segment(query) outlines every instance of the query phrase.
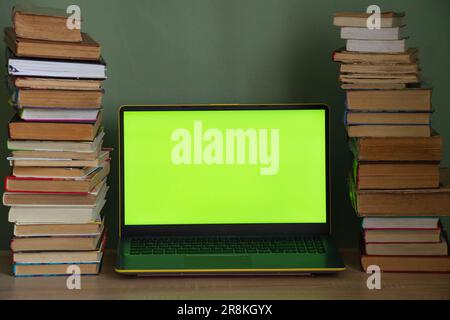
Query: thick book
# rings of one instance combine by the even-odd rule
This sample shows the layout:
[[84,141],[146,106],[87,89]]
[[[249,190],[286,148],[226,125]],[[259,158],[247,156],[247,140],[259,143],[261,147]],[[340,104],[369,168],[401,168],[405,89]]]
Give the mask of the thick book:
[[48,237],[14,237],[11,241],[11,250],[14,252],[45,251],[71,251],[94,250],[97,248],[101,239],[101,235],[97,235],[95,236],[82,236],[60,237],[56,236]]
[[24,107],[19,110],[19,114],[20,118],[26,121],[63,122],[95,122],[101,109],[66,109],[46,108]]
[[34,140],[16,140],[8,139],[7,146],[9,150],[18,151],[33,151],[56,152],[68,152],[91,153],[99,152],[103,143],[103,139],[105,134],[104,130],[100,129],[97,134],[93,141],[56,141]]
[[430,137],[432,133],[431,127],[428,125],[351,125],[347,127],[347,131],[348,137],[353,138],[380,137]]
[[354,161],[357,173],[356,184],[358,190],[370,189],[412,189],[439,188],[440,179],[439,174],[439,163],[433,163],[425,162],[421,163],[415,162],[394,162],[388,163],[359,162]]
[[359,112],[345,111],[345,125],[381,125],[385,124],[394,125],[431,125],[431,112]]
[[39,206],[46,207],[50,206],[61,207],[93,207],[100,199],[104,199],[108,188],[106,184],[106,179],[105,179],[96,186],[95,186],[93,190],[86,194],[72,194],[50,193],[29,193],[7,192],[3,193],[3,205],[8,206],[21,206],[25,207],[30,206]]
[[104,232],[101,242],[100,240],[98,246],[96,250],[82,251],[48,251],[26,252],[14,252],[12,257],[13,263],[18,264],[51,264],[90,263],[101,263],[106,243],[107,238]]
[[94,140],[101,125],[102,119],[102,113],[100,112],[95,123],[90,123],[82,122],[78,123],[72,122],[73,123],[51,122],[30,122],[22,120],[17,114],[9,124],[9,137],[13,140],[42,140],[65,141],[92,141]]
[[22,4],[13,6],[12,15],[12,20],[14,29],[18,37],[30,39],[71,42],[82,42],[82,35],[80,29],[75,28],[71,29],[67,28],[67,23],[68,15],[64,9],[57,9],[37,6],[29,4]]
[[101,107],[103,95],[103,91],[101,90],[96,91],[92,90],[88,91],[72,90],[54,90],[32,89],[17,89],[13,92],[12,103],[19,108],[32,108],[65,109],[98,109]]
[[9,76],[8,80],[10,84],[10,87],[16,87],[20,89],[32,89],[55,90],[80,90],[87,91],[92,90],[97,91],[102,89],[102,80],[84,80],[78,79],[50,78],[28,77],[19,77]]
[[448,244],[446,239],[443,235],[439,242],[427,243],[409,243],[403,242],[395,243],[397,242],[389,243],[365,243],[365,253],[369,255],[385,255],[408,256],[448,256]]
[[84,194],[88,193],[95,188],[96,185],[103,181],[103,179],[110,173],[110,166],[109,162],[105,162],[104,166],[99,170],[97,170],[82,180],[70,179],[35,178],[20,178],[12,176],[6,177],[5,182],[5,192],[36,193],[56,193],[71,194],[76,193]]
[[59,207],[55,206],[49,207],[38,206],[34,207],[30,206],[14,206],[9,209],[8,221],[12,223],[25,224],[49,224],[53,223],[58,224],[78,224],[95,222],[101,220],[101,211],[106,203],[105,199],[98,198],[95,207]]
[[[59,168],[70,167],[67,169],[78,167],[86,167],[95,168],[104,166],[105,161],[110,161],[110,149],[103,149],[99,154],[97,158],[89,160],[84,160],[65,158],[36,158],[24,157],[10,156],[6,159],[10,161],[10,165],[16,168],[20,168],[15,171],[22,175],[29,173],[39,174],[39,169],[32,170],[32,167],[40,167],[46,171],[47,175],[52,171],[61,173],[61,171],[57,171],[53,168]],[[14,173],[13,171],[13,175],[16,176]]]
[[383,272],[413,272],[436,273],[450,273],[450,256],[371,256],[365,254],[361,256],[361,263],[363,270],[367,270],[368,267],[372,265],[378,265]]
[[442,145],[443,147],[442,138],[435,130],[430,137],[403,138],[383,137],[379,138],[375,137],[367,138],[350,139],[349,144],[354,157],[359,161],[441,161],[443,154]]
[[439,188],[435,189],[410,189],[400,190],[396,189],[390,190],[357,190],[353,178],[349,178],[350,198],[353,206],[358,215],[363,217],[414,216],[450,216],[450,168],[442,168],[440,171],[440,177],[441,183]]
[[346,40],[350,39],[369,40],[398,40],[406,37],[405,27],[397,27],[374,29],[369,29],[366,27],[341,27],[341,38]]
[[17,37],[17,36],[12,28],[5,28],[5,42],[8,48],[18,57],[32,57],[54,59],[95,60],[96,61],[100,59],[100,45],[86,33],[82,33],[82,42],[53,41],[29,39]]
[[373,74],[408,74],[410,73],[415,74],[419,74],[420,70],[418,63],[400,64],[373,64],[357,63],[352,64],[340,64],[340,73],[350,73]]
[[352,63],[379,64],[409,64],[417,62],[419,53],[417,48],[409,48],[406,52],[398,53],[376,53],[354,52],[347,51],[344,49],[340,49],[335,51],[332,56],[332,59],[337,62],[347,63],[351,64]]
[[419,89],[391,90],[373,90],[361,91],[355,90],[347,91],[346,95],[347,101],[347,107],[349,110],[372,111],[431,111],[431,97],[432,89],[421,88]]
[[365,243],[436,243],[440,242],[441,236],[441,231],[440,227],[435,229],[415,229],[411,230],[399,229],[366,229],[363,231],[363,235]]
[[[367,28],[367,20],[371,17],[372,13],[352,12],[339,12],[334,14],[333,22],[334,26],[345,27],[358,27]],[[403,26],[404,24],[403,19],[404,21],[405,13],[384,12],[380,14],[380,28],[390,28]]]
[[102,58],[99,62],[93,61],[84,61],[56,60],[32,58],[25,58],[12,56],[7,59],[8,74],[12,76],[20,77],[24,76],[33,77],[67,78],[80,79],[97,79],[102,80],[106,79],[106,65]]
[[405,52],[408,48],[407,49],[406,39],[394,40],[358,40],[348,39],[346,45],[346,51],[363,52],[368,52],[391,53],[400,53]]

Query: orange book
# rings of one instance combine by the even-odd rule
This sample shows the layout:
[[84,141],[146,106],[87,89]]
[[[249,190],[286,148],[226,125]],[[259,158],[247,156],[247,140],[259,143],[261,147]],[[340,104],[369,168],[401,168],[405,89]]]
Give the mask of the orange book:
[[82,42],[51,41],[20,38],[17,36],[12,28],[5,28],[5,42],[8,47],[16,56],[23,57],[31,57],[55,59],[95,60],[100,60],[100,45],[87,34],[82,32]]
[[15,140],[41,140],[64,141],[93,141],[95,138],[100,127],[102,119],[102,113],[100,112],[95,123],[73,123],[51,122],[29,122],[21,120],[17,114],[9,124],[9,129],[10,139]]
[[71,29],[67,28],[67,21],[68,15],[64,9],[59,9],[40,7],[28,4],[15,5],[12,12],[12,19],[15,32],[18,37],[30,39],[71,42],[82,42],[82,35],[80,29],[75,28]]

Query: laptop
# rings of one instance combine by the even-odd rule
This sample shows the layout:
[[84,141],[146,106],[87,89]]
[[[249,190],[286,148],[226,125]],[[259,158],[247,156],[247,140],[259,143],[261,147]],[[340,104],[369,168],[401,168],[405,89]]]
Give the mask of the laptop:
[[116,271],[121,274],[154,276],[251,275],[330,273],[342,271],[345,267],[330,233],[329,134],[328,108],[324,105],[277,104],[273,105],[189,105],[123,106],[119,112],[120,134],[120,238]]

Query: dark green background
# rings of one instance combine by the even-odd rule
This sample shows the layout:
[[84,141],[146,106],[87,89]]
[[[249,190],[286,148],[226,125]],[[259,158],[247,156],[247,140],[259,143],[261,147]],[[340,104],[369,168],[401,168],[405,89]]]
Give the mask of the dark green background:
[[[450,50],[450,0],[410,1],[264,0],[161,0],[157,1],[119,0],[93,0],[73,1],[50,0],[45,1],[27,1],[35,4],[64,8],[72,3],[81,6],[83,19],[82,30],[91,34],[102,46],[102,53],[108,64],[108,79],[105,84],[106,93],[104,99],[106,136],[106,145],[117,148],[117,109],[124,104],[189,103],[266,103],[323,102],[329,104],[332,110],[331,150],[332,158],[332,230],[341,246],[358,246],[359,221],[352,210],[347,195],[346,178],[350,162],[343,123],[344,95],[337,82],[338,66],[330,60],[332,51],[345,43],[339,39],[339,29],[332,26],[332,14],[338,11],[364,11],[369,4],[378,4],[383,11],[406,11],[410,46],[419,47],[424,80],[434,86],[433,103],[436,112],[433,117],[433,125],[445,138],[444,164],[450,165],[450,83],[449,79],[450,61],[448,57]],[[113,156],[108,205],[104,210],[109,228],[109,247],[115,246],[117,235],[117,151]],[[8,105],[5,86],[1,86],[0,141],[1,177],[10,173],[6,158],[7,123],[13,111]],[[12,226],[7,221],[7,208],[0,209],[0,249],[8,249]],[[10,11],[13,5],[22,1],[0,0],[0,28],[11,25]],[[4,44],[0,43],[0,51],[4,52]],[[3,53],[0,64],[5,65]]]

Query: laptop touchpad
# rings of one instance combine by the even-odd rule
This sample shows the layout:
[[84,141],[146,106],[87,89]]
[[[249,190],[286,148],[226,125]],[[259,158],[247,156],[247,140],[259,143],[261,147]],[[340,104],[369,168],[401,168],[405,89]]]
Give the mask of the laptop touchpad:
[[215,255],[189,255],[184,258],[185,267],[192,268],[204,269],[211,268],[218,268],[216,269],[225,268],[243,268],[252,267],[251,259],[249,255],[231,255],[227,256],[221,255],[213,256]]

